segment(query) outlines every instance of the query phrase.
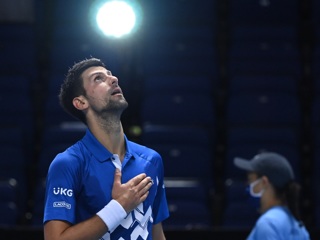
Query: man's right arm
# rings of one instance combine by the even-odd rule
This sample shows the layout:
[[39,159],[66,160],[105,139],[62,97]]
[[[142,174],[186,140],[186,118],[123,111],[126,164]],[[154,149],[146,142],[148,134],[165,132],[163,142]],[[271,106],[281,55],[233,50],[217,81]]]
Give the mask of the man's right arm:
[[87,220],[75,225],[71,225],[70,223],[64,221],[56,220],[52,220],[47,222],[44,226],[44,236],[46,240],[66,240],[77,239],[81,240],[94,239],[99,239],[109,230],[105,224],[101,219],[101,218],[96,215],[91,218]]
[[[105,220],[100,217],[108,214],[108,203],[105,208],[100,211],[101,214],[93,216],[89,219],[75,225],[73,225],[65,221],[55,220],[48,221],[44,226],[44,234],[45,240],[86,240],[99,239],[109,230]],[[130,212],[148,197],[149,190],[152,185],[151,179],[144,174],[138,175],[130,180],[126,184],[121,184],[121,172],[116,168],[112,193],[113,200],[117,201],[126,213]],[[116,225],[121,223],[116,219],[116,221],[109,225]],[[109,222],[114,220],[109,218]]]

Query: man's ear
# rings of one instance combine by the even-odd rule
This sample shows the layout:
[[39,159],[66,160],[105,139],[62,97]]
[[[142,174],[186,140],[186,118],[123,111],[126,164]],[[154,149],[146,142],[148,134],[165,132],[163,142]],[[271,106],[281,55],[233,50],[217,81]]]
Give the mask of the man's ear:
[[88,107],[88,103],[86,99],[87,98],[82,97],[84,96],[78,96],[80,97],[75,97],[73,100],[73,104],[75,108],[79,110],[83,110],[87,108]]

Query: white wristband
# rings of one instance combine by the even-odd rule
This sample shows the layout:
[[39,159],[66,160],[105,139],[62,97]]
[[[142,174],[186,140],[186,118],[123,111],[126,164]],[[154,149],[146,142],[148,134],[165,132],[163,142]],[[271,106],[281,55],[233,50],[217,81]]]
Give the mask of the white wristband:
[[117,201],[113,199],[102,209],[98,212],[97,213],[97,214],[103,221],[107,226],[109,231],[113,231],[127,215],[126,211],[124,209]]

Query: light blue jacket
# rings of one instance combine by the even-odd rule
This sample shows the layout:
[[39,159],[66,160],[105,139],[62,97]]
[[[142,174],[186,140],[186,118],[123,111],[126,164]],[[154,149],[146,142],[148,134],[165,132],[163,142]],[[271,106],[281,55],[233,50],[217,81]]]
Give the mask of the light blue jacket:
[[310,238],[309,234],[305,227],[299,222],[293,216],[286,207],[277,206],[270,209],[260,216],[255,225],[255,226],[246,240],[309,240]]

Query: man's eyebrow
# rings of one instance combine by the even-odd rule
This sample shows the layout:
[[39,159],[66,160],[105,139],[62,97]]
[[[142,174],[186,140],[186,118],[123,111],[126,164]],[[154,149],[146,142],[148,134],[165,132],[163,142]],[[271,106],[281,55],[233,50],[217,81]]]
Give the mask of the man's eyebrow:
[[107,73],[106,74],[108,73],[108,70],[105,71],[99,71],[91,73],[88,77],[91,78],[96,75]]

